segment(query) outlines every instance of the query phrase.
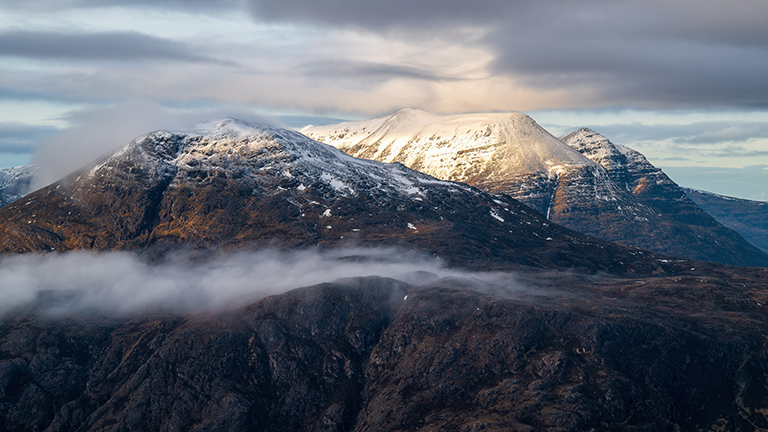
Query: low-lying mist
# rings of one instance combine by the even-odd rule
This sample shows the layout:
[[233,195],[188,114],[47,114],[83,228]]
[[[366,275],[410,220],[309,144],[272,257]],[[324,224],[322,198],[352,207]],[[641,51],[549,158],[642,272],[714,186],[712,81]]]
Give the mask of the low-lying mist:
[[139,256],[128,252],[74,252],[7,256],[0,260],[0,318],[16,311],[45,315],[62,316],[89,314],[124,316],[148,311],[209,312],[233,307],[296,288],[344,278],[373,275],[398,279],[411,283],[423,283],[425,272],[433,274],[435,278],[452,277],[492,278],[498,281],[506,276],[473,274],[447,268],[434,258],[397,249],[371,249],[304,250],[288,252],[275,250],[243,252],[201,260],[181,253],[167,258],[160,264],[148,262]]

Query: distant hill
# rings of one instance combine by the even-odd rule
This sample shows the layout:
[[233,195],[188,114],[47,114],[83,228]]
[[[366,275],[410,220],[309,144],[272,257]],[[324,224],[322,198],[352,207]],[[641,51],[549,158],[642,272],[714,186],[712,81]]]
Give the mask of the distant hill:
[[683,188],[688,197],[722,224],[737,232],[749,242],[768,253],[768,202],[763,202],[724,196],[709,192],[687,188]]
[[30,191],[31,183],[38,170],[35,166],[27,165],[29,166],[22,166],[6,168],[0,168],[0,207],[1,207],[20,198]]

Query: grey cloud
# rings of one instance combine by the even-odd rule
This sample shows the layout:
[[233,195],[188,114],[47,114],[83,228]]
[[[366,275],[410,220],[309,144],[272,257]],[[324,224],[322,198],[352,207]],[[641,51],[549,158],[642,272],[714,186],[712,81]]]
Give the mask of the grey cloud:
[[[0,86],[0,100],[23,100],[27,101],[34,100],[43,100],[47,101],[58,100],[63,99],[57,95],[54,95],[48,92],[27,88],[16,88],[8,86]],[[67,100],[71,100],[71,98],[67,98]]]
[[160,9],[175,9],[202,10],[213,12],[242,7],[244,1],[240,0],[119,0],[40,0],[25,2],[13,0],[0,0],[0,9],[14,10],[49,11],[57,11],[76,8],[113,7],[138,7]]
[[678,140],[695,144],[716,144],[724,142],[749,141],[757,139],[768,139],[768,123],[748,122],[718,122],[714,123],[703,123],[691,125],[692,127],[701,126],[698,132],[693,134],[686,138],[682,137]]
[[529,25],[522,29],[500,27],[491,32],[486,41],[497,53],[494,68],[498,73],[510,73],[529,85],[546,89],[575,87],[591,95],[588,104],[631,104],[650,107],[692,106],[699,104],[730,106],[747,106],[764,104],[768,99],[768,85],[762,76],[768,65],[768,45],[735,46],[711,41],[698,35],[664,35],[664,28],[658,29],[655,22],[646,23],[647,28],[625,28],[628,19],[612,15],[603,22],[557,20]]
[[768,150],[756,150],[748,149],[742,146],[736,145],[730,145],[725,147],[702,152],[703,155],[717,158],[730,157],[763,157],[768,156]]
[[495,53],[494,73],[511,76],[530,86],[547,90],[577,91],[582,97],[581,105],[596,106],[630,104],[655,108],[692,106],[699,104],[752,107],[768,105],[768,82],[764,78],[764,71],[768,69],[768,26],[764,26],[764,17],[768,15],[768,2],[748,0],[734,4],[711,0],[694,3],[682,0],[616,1],[585,0],[577,2],[546,0],[534,2],[517,1],[447,2],[438,0],[374,2],[339,0],[329,2],[261,0],[250,0],[255,18],[263,20],[313,23],[317,25],[351,27],[382,32],[389,36],[417,40],[427,31],[443,37],[455,26],[467,25],[485,28],[488,32],[482,43]]
[[768,123],[762,122],[737,122],[713,121],[711,122],[697,122],[679,125],[663,124],[626,124],[592,125],[591,127],[617,144],[631,145],[636,142],[659,141],[670,140],[676,144],[702,148],[714,146],[721,146],[726,143],[754,141],[760,139],[768,139]]
[[[130,1],[124,0],[71,0],[31,2],[0,1],[0,8],[49,8],[121,6],[127,8],[165,8],[194,13],[249,9],[256,21],[298,23],[324,28],[341,27],[376,33],[412,46],[427,41],[449,54],[454,47],[464,45],[489,51],[494,60],[482,76],[503,78],[528,90],[556,91],[551,107],[577,107],[631,106],[657,109],[698,106],[768,108],[768,80],[763,79],[768,66],[768,28],[763,22],[768,13],[768,3],[762,0],[743,0],[736,4],[714,0],[650,0],[646,1],[562,0],[494,0],[471,2],[437,0],[373,2],[346,0],[315,1],[241,0],[206,2],[199,0]],[[212,56],[184,43],[131,33],[106,33],[102,35],[64,34],[59,42],[57,33],[0,32],[0,55],[84,60],[163,59],[191,62],[217,62]],[[396,77],[419,81],[447,81],[455,79],[432,66],[358,62],[354,52],[332,49],[310,50],[306,46],[285,48],[292,54],[289,70],[298,75],[360,86]],[[276,50],[266,56],[260,48],[254,58],[283,55]],[[310,59],[301,70],[294,62],[298,58]],[[109,82],[95,90],[111,93]],[[310,61],[323,55],[324,61]]]
[[656,161],[667,162],[680,161],[684,162],[691,161],[691,159],[686,157],[674,156],[672,157],[659,157],[655,158]]
[[212,58],[198,54],[195,50],[183,43],[151,36],[135,32],[71,33],[20,31],[0,32],[0,56],[9,56],[39,59],[105,60],[172,60],[190,62],[220,62]]
[[385,80],[398,77],[429,81],[455,81],[461,79],[436,73],[430,69],[416,66],[402,65],[383,63],[361,62],[342,60],[329,60],[325,61],[317,61],[304,63],[296,67],[305,75],[310,75],[328,77],[367,77]]
[[[758,150],[748,148],[742,145],[734,144],[725,144],[717,146],[700,146],[672,141],[674,142],[662,145],[665,152],[689,155],[694,155],[698,158],[709,160],[725,158],[762,158],[768,155],[768,150]],[[675,159],[661,159],[670,161]]]
[[489,20],[497,21],[499,15],[518,9],[528,8],[528,2],[521,0],[491,0],[479,2],[428,0],[413,1],[409,0],[372,1],[337,0],[320,2],[309,0],[283,1],[279,0],[250,0],[249,4],[252,12],[257,19],[271,21],[296,21],[335,26],[349,26],[367,29],[377,29],[382,30],[394,27],[418,27],[436,24],[442,26],[460,23],[481,24]]
[[59,131],[56,127],[30,125],[17,122],[0,122],[0,153],[32,154],[36,145],[42,140]]

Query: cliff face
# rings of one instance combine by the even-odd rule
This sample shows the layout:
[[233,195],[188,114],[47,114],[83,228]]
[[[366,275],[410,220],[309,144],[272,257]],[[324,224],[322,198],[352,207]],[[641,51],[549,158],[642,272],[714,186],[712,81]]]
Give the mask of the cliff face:
[[297,290],[214,315],[191,317],[152,314],[119,321],[96,316],[60,319],[27,313],[6,317],[0,336],[0,417],[3,431],[48,431],[207,430],[248,431],[587,430],[753,430],[766,427],[768,359],[764,284],[743,287],[745,281],[765,280],[765,272],[719,279],[684,278],[625,281],[594,278],[587,283],[567,274],[519,275],[519,286],[501,286],[470,279],[443,279],[416,286],[377,277],[353,279]]

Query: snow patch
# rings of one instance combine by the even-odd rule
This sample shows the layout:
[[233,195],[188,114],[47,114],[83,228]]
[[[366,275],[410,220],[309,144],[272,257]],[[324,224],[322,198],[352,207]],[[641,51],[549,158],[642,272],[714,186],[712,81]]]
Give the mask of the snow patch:
[[348,193],[354,194],[354,190],[348,185],[334,176],[328,173],[324,173],[321,175],[321,179],[328,184],[335,190],[340,193],[345,195]]
[[501,222],[505,222],[505,220],[494,210],[490,210],[490,215]]

